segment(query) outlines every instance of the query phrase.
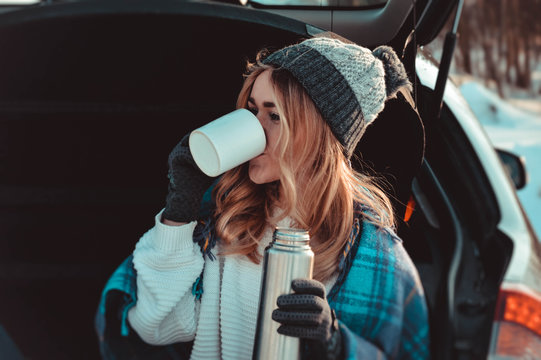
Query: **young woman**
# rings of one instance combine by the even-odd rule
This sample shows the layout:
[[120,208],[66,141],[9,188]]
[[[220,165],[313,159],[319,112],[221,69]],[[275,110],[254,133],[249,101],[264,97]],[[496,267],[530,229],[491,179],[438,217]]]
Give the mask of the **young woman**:
[[337,359],[372,358],[428,358],[428,316],[422,288],[415,267],[393,231],[393,211],[389,200],[368,177],[352,170],[349,160],[366,127],[377,117],[387,99],[409,85],[403,66],[390,48],[380,47],[374,51],[321,36],[280,50],[251,64],[236,106],[249,109],[257,116],[266,133],[267,145],[263,154],[226,173],[216,181],[197,170],[184,137],[169,156],[169,192],[165,209],[156,216],[156,224],[139,241],[127,265],[135,268],[137,291],[132,303],[124,308],[130,326],[145,343],[156,345],[183,343],[193,345],[189,350],[192,359],[251,359],[254,341],[261,281],[263,250],[271,240],[274,227],[281,226],[309,229],[315,259],[313,279],[297,279],[292,282],[293,293],[280,296],[272,316],[280,324],[279,333],[302,338],[302,354],[307,358]]

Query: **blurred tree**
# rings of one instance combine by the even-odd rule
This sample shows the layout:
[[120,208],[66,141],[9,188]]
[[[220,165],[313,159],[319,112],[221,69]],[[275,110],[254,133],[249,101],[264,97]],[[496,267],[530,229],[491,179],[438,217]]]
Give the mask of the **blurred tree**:
[[[488,82],[494,82],[500,96],[504,97],[503,84],[506,83],[526,89],[532,89],[532,72],[541,58],[541,0],[466,0],[460,23],[456,63],[460,71],[484,78]],[[448,32],[448,26],[443,33]]]

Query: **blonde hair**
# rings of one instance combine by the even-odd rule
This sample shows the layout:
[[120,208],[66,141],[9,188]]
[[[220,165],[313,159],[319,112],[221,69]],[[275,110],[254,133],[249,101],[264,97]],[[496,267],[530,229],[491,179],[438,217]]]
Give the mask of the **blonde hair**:
[[[223,254],[243,254],[255,263],[260,263],[262,255],[258,253],[258,246],[265,230],[287,216],[291,218],[295,227],[309,229],[312,248],[315,254],[314,278],[320,281],[328,280],[336,270],[339,260],[352,229],[354,213],[354,202],[359,202],[373,210],[365,216],[381,227],[394,227],[392,204],[382,190],[367,176],[356,172],[351,168],[340,144],[305,90],[288,71],[258,63],[248,65],[248,74],[237,99],[237,108],[245,108],[256,78],[265,70],[271,70],[271,82],[274,88],[276,107],[280,115],[279,162],[281,173],[279,181],[260,185],[253,183],[248,176],[248,165],[244,164],[225,173],[218,183],[214,191],[216,202],[216,233],[227,246],[223,247]],[[282,211],[278,216],[273,211],[277,205]]]

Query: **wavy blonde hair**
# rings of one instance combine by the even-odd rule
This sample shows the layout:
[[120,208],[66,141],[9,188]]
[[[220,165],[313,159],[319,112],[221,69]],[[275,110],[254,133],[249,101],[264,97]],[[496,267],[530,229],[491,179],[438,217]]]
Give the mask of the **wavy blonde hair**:
[[[266,228],[289,216],[293,222],[293,226],[309,230],[312,248],[315,254],[314,279],[325,282],[335,272],[343,250],[352,230],[355,201],[367,206],[374,211],[367,215],[369,220],[383,227],[394,227],[394,221],[392,205],[387,197],[371,178],[352,170],[343,152],[343,148],[304,89],[288,71],[263,64],[259,61],[248,65],[248,73],[237,100],[237,108],[246,108],[254,82],[261,73],[267,70],[271,71],[271,82],[274,88],[275,102],[280,117],[279,162],[281,173],[279,181],[260,185],[253,183],[248,176],[248,165],[244,164],[225,173],[214,190],[215,204],[216,233],[226,245],[222,254],[243,254],[255,263],[260,263],[262,256],[258,251],[259,243]],[[283,211],[277,216],[273,211],[277,206]]]

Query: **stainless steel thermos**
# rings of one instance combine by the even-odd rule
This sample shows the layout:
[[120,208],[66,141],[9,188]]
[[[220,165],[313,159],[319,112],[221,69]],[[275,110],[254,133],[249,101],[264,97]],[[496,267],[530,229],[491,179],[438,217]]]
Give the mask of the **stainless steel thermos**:
[[314,254],[309,245],[310,238],[308,232],[304,230],[288,228],[275,228],[273,240],[265,250],[257,327],[254,346],[253,359],[260,360],[269,360],[284,359],[291,360],[300,359],[299,339],[279,334],[277,330],[280,324],[272,319],[272,311],[277,308],[276,302],[279,295],[291,293],[291,280],[299,278],[312,278]]

